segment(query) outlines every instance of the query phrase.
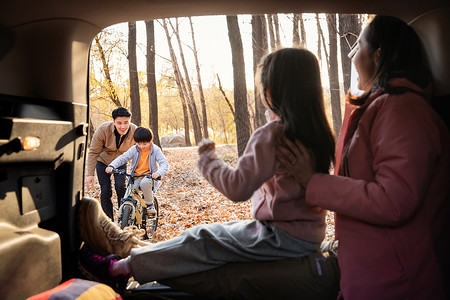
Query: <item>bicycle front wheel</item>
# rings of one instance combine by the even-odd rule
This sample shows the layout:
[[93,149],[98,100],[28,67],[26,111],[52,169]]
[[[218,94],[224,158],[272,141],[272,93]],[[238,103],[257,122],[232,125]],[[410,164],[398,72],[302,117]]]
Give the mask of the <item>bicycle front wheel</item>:
[[122,208],[122,213],[120,221],[120,226],[122,230],[129,225],[131,212],[132,208],[128,205],[124,205],[123,210]]
[[145,218],[145,227],[147,238],[150,238],[155,232],[157,228],[159,215],[159,207],[157,199],[154,196],[153,203],[154,212],[151,212],[147,211]]

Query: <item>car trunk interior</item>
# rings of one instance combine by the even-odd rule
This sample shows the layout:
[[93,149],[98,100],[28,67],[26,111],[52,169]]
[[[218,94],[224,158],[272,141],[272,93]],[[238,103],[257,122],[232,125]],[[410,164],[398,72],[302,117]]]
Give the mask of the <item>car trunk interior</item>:
[[[85,149],[86,151],[89,98],[88,74],[90,45],[96,34],[106,27],[121,22],[169,17],[226,14],[254,14],[296,12],[359,13],[386,14],[400,17],[411,24],[423,42],[435,89],[434,106],[449,127],[450,79],[450,8],[447,0],[414,1],[353,1],[312,0],[212,1],[198,0],[188,1],[174,0],[134,1],[114,0],[105,2],[97,0],[59,1],[54,0],[30,1],[19,0],[15,1],[3,1],[0,14],[0,174],[0,294],[7,299],[22,299],[51,288],[77,274],[76,254],[80,245],[76,224],[76,207],[84,192]],[[39,151],[16,151],[13,140],[35,135],[40,138]]]

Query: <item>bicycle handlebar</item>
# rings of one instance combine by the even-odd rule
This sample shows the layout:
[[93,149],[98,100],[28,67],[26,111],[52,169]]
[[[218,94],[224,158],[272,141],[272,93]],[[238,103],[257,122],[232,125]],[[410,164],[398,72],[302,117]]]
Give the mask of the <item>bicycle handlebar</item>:
[[151,174],[146,174],[136,175],[128,173],[125,172],[127,171],[123,169],[119,169],[113,168],[112,173],[118,174],[126,176],[133,178],[147,177],[147,178],[159,181],[160,179],[161,181],[161,176],[160,176],[156,178],[152,178]]

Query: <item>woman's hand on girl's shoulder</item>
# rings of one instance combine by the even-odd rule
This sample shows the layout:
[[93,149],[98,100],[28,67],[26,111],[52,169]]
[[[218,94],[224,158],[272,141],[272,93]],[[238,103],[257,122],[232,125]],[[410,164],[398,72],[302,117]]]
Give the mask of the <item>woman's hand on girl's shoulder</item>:
[[315,172],[315,162],[313,156],[310,152],[300,141],[296,140],[295,143],[291,141],[286,137],[282,138],[283,145],[277,147],[277,158],[291,176],[293,176],[296,182],[305,189],[310,179]]

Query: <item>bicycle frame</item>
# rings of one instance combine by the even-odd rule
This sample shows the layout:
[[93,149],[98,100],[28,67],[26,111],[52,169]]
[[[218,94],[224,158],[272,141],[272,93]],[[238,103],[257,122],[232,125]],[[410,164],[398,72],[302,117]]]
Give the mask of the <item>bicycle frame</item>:
[[[135,188],[135,179],[146,177],[152,179],[152,190],[155,191],[155,180],[160,180],[151,177],[151,174],[135,175],[126,173],[125,170],[115,169],[112,172],[128,177],[128,181],[126,191],[124,197],[119,200],[119,208],[117,222],[122,229],[127,226],[135,225],[146,230],[145,238],[147,238],[153,234],[156,230],[158,217],[158,203],[154,196],[152,200],[156,210],[156,215],[147,215],[147,210],[148,206],[145,202],[141,194]],[[123,217],[124,208],[126,211],[125,223],[122,217]],[[151,226],[151,233],[149,234],[147,230],[147,226]],[[128,206],[130,211],[128,212]]]
[[[130,205],[130,206],[132,210],[130,214],[130,219],[136,219],[135,225],[142,225],[142,213],[140,213],[136,214],[137,207],[137,203],[139,203],[142,207],[146,209],[148,207],[147,206],[144,200],[141,196],[139,192],[137,192],[134,188],[134,178],[129,177],[129,181],[132,181],[127,184],[127,188],[125,193],[124,198],[120,199],[118,215],[121,216],[124,205]],[[117,223],[120,223],[120,219],[118,217]],[[131,200],[130,198],[131,195]]]

